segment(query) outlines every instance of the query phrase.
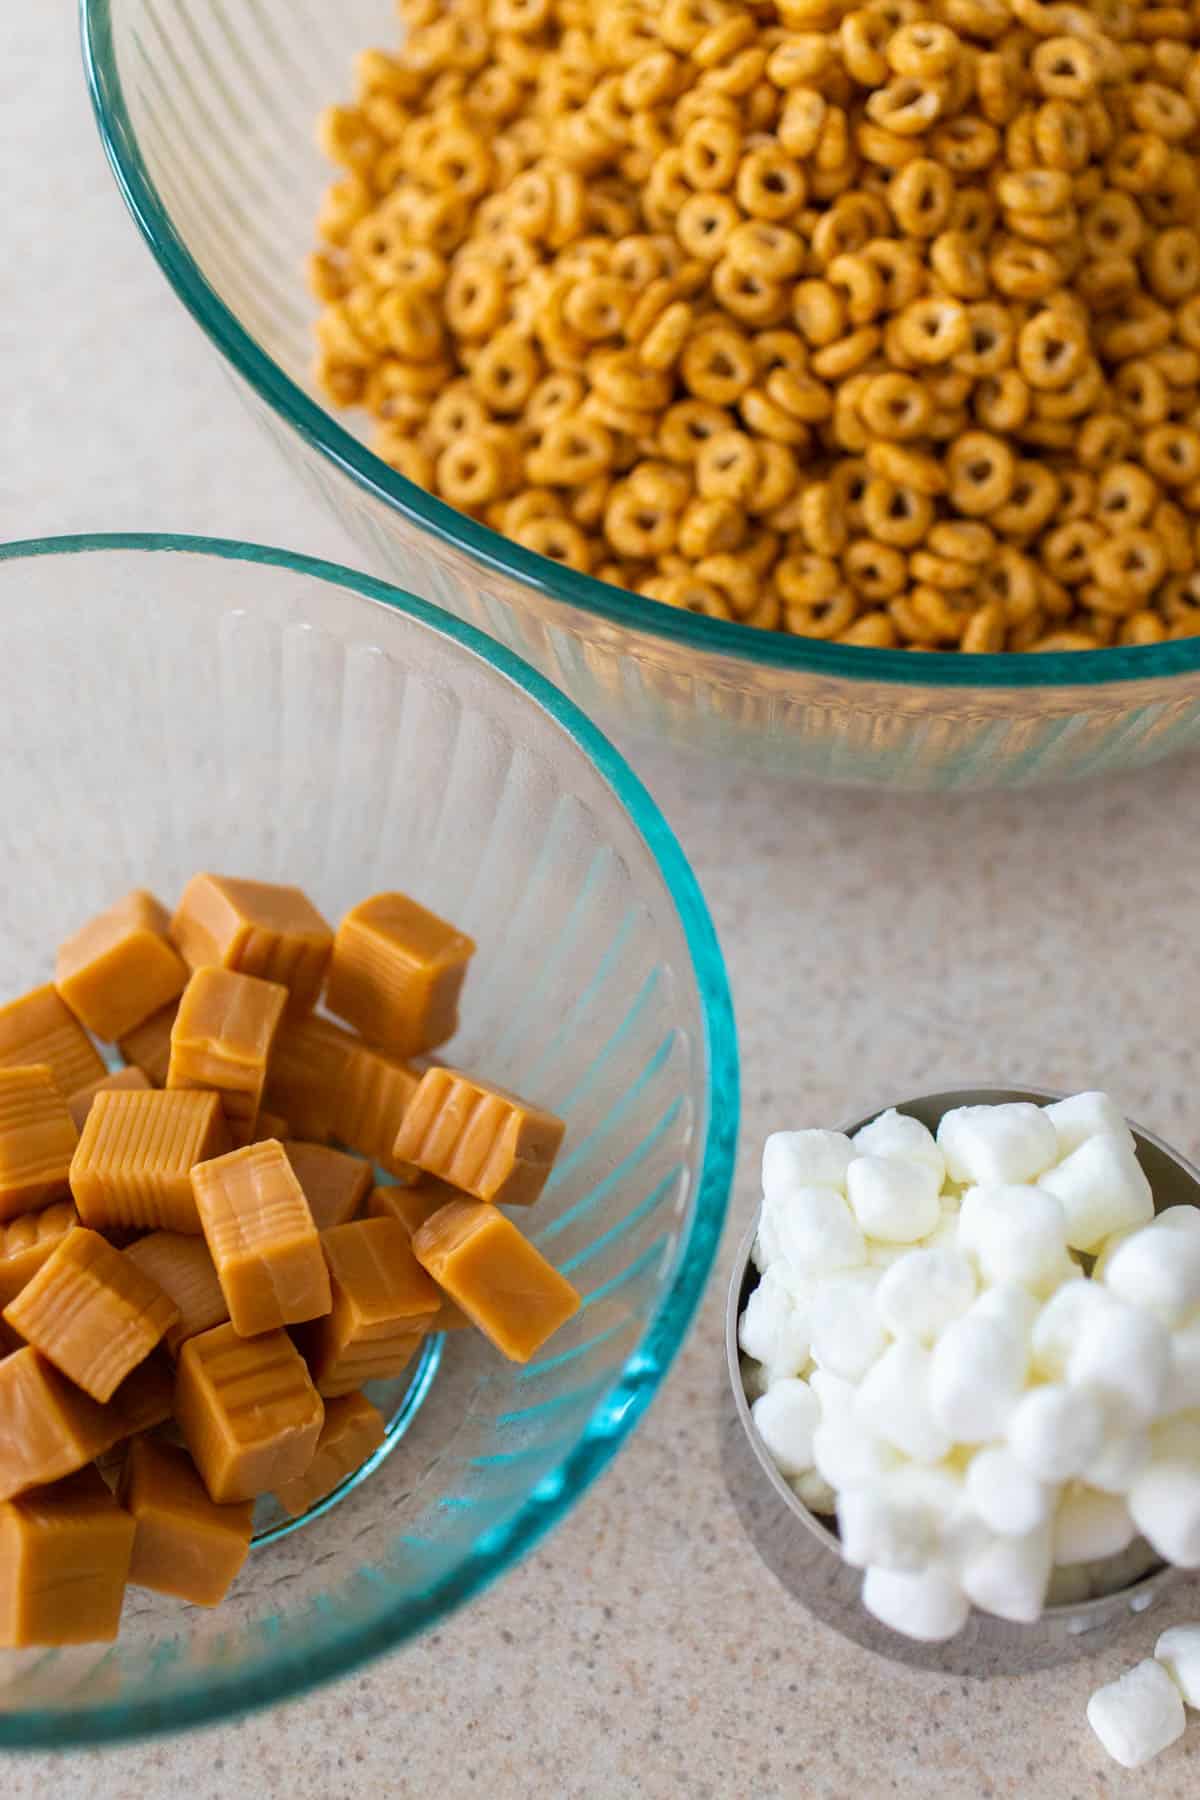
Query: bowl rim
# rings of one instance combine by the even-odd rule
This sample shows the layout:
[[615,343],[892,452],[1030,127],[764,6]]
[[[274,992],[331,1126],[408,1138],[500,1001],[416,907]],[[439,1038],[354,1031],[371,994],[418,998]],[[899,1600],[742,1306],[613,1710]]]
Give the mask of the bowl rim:
[[724,959],[702,890],[670,825],[628,762],[577,706],[521,658],[474,627],[391,584],[323,559],[237,540],[177,534],[124,532],[73,535],[0,543],[0,561],[112,551],[188,554],[276,568],[340,587],[420,621],[494,669],[553,719],[596,768],[647,847],[677,914],[697,986],[706,1052],[708,1106],[690,1224],[682,1235],[676,1268],[636,1348],[591,1412],[572,1445],[503,1525],[483,1531],[451,1573],[317,1650],[278,1639],[262,1671],[232,1671],[164,1704],[116,1702],[85,1709],[40,1708],[0,1714],[0,1750],[45,1749],[114,1741],[206,1724],[298,1696],[427,1629],[488,1586],[559,1521],[607,1465],[645,1412],[684,1339],[710,1275],[724,1223],[737,1143],[739,1116],[739,1064],[733,1008]]
[[878,649],[802,638],[696,614],[629,593],[554,562],[473,521],[392,469],[311,397],[252,338],[201,271],[176,228],[142,154],[126,100],[114,46],[112,23],[113,0],[78,0],[86,78],[103,147],[121,193],[146,242],[175,293],[225,359],[261,400],[311,447],[372,498],[491,574],[517,581],[545,597],[641,635],[736,660],[774,673],[801,672],[838,681],[896,684],[919,690],[1089,688],[1175,676],[1200,670],[1200,637],[1152,645],[1069,652],[971,654]]

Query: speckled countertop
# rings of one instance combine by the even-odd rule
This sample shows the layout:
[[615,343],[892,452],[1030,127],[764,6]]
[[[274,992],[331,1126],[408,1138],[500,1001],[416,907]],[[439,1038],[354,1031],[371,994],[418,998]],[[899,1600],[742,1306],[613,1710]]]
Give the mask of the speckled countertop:
[[[643,1427],[565,1525],[496,1590],[422,1642],[294,1705],[202,1734],[98,1753],[0,1760],[2,1800],[215,1800],[240,1794],[326,1800],[363,1796],[695,1800],[870,1800],[895,1793],[937,1800],[1077,1800],[1096,1795],[1191,1800],[1200,1792],[1200,1717],[1180,1744],[1135,1776],[1108,1762],[1083,1720],[1088,1692],[1148,1651],[1158,1628],[1200,1610],[1200,1584],[1098,1661],[986,1685],[911,1672],[869,1657],[808,1618],[748,1552],[717,1472],[724,1286],[735,1242],[753,1213],[756,1147],[770,1127],[848,1117],[887,1097],[969,1076],[1111,1087],[1132,1114],[1194,1156],[1200,1151],[1195,1048],[1200,1030],[1195,922],[1200,884],[1200,766],[1194,761],[1105,786],[1031,797],[913,799],[791,790],[639,755],[638,764],[693,857],[727,954],[738,1008],[744,1073],[744,1149],[719,1269],[686,1348]],[[9,538],[83,529],[174,529],[242,536],[356,562],[354,547],[311,504],[256,431],[136,238],[101,159],[84,93],[71,6],[0,8],[0,143],[8,245],[0,344],[7,422],[0,474],[0,535]]]

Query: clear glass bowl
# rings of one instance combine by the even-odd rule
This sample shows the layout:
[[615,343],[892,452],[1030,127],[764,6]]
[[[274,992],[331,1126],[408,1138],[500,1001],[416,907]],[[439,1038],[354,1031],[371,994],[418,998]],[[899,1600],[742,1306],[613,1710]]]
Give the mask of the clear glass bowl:
[[51,974],[55,943],[91,911],[136,883],[172,897],[197,867],[298,881],[329,917],[379,887],[401,886],[469,930],[480,946],[451,1055],[563,1113],[569,1126],[563,1157],[528,1223],[539,1246],[584,1292],[584,1308],[527,1367],[507,1364],[472,1332],[436,1344],[396,1413],[391,1454],[322,1516],[255,1548],[228,1601],[211,1612],[131,1589],[118,1643],[61,1652],[0,1652],[0,1746],[61,1746],[198,1723],[307,1689],[428,1626],[506,1568],[568,1510],[639,1419],[679,1345],[712,1265],[725,1209],[737,1131],[739,1075],[724,963],[699,890],[673,835],[628,767],[573,705],[502,647],[424,603],[338,567],[259,547],[196,539],[125,536],[55,540],[0,547],[0,759],[5,771],[0,997],[16,994]]
[[577,575],[478,526],[388,468],[354,433],[353,416],[326,411],[309,380],[312,312],[301,275],[318,203],[331,174],[314,147],[314,120],[323,106],[350,93],[352,54],[367,45],[394,43],[397,26],[393,0],[125,0],[81,0],[88,76],[105,147],[126,200],[173,288],[219,350],[269,433],[382,572],[492,633],[547,673],[590,712],[638,732],[809,779],[921,788],[1021,785],[1139,766],[1200,741],[1200,641],[1090,653],[958,657],[836,646],[687,614]]

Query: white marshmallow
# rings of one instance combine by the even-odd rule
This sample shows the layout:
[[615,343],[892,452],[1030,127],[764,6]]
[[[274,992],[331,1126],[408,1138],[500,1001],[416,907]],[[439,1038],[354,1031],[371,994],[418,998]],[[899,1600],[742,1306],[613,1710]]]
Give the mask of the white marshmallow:
[[1184,1702],[1190,1707],[1200,1710],[1200,1624],[1187,1624],[1170,1628],[1161,1634],[1155,1646],[1154,1659],[1163,1666],[1179,1690]]
[[817,1365],[851,1381],[858,1382],[886,1347],[887,1337],[876,1310],[875,1291],[879,1277],[875,1270],[868,1269],[830,1278],[820,1284],[813,1300],[811,1315],[811,1353]]
[[1109,1233],[1103,1240],[1093,1260],[1090,1277],[1093,1281],[1100,1282],[1104,1280],[1112,1260],[1122,1244],[1138,1234],[1145,1226]]
[[1015,1282],[1036,1292],[1049,1293],[1067,1277],[1066,1220],[1060,1200],[1029,1184],[971,1188],[963,1197],[959,1223],[959,1243],[976,1258],[986,1283]]
[[815,1468],[789,1479],[789,1485],[800,1501],[813,1513],[828,1518],[833,1516],[836,1510],[836,1495],[834,1490]]
[[1084,1475],[1104,1445],[1107,1420],[1100,1399],[1083,1388],[1071,1388],[1063,1384],[1045,1384],[1026,1393],[1013,1412],[1008,1431],[1009,1445],[1016,1459],[1038,1479],[1052,1485]]
[[921,1248],[904,1253],[884,1274],[875,1292],[875,1307],[884,1327],[895,1337],[912,1337],[927,1343],[932,1342],[952,1320],[964,1314],[976,1296],[976,1277],[968,1257],[955,1248]]
[[1132,1486],[1128,1498],[1129,1509],[1138,1529],[1165,1560],[1186,1568],[1200,1567],[1200,1463],[1153,1456]]
[[931,1232],[927,1233],[921,1241],[921,1247],[931,1249],[958,1249],[958,1209],[948,1210],[943,1206],[938,1223]]
[[886,1244],[870,1241],[867,1246],[867,1262],[869,1266],[882,1270],[889,1268],[908,1253],[909,1246],[900,1244]]
[[1103,1447],[1085,1472],[1089,1487],[1114,1495],[1126,1495],[1149,1461],[1151,1449],[1150,1430],[1122,1400],[1109,1398],[1105,1403],[1107,1422]]
[[1052,1167],[1058,1155],[1056,1131],[1040,1108],[1026,1101],[1001,1105],[966,1107],[953,1110],[942,1116],[936,1140],[945,1157],[948,1175],[956,1182],[990,1185],[1019,1184],[1034,1180]]
[[1200,1233],[1175,1226],[1162,1227],[1156,1223],[1130,1235],[1107,1257],[1103,1278],[1111,1292],[1131,1305],[1148,1308],[1171,1327],[1178,1325],[1200,1302]]
[[792,1191],[785,1202],[772,1208],[777,1232],[779,1255],[787,1266],[785,1279],[804,1280],[838,1270],[861,1266],[865,1260],[865,1246],[862,1233],[846,1201],[839,1192],[829,1187],[802,1187]]
[[933,1417],[952,1442],[974,1445],[1003,1436],[1024,1387],[1028,1358],[1027,1340],[1011,1319],[996,1315],[995,1309],[980,1311],[982,1301],[976,1301],[966,1314],[949,1324],[936,1343],[931,1356],[929,1398]]
[[977,1317],[993,1320],[1001,1324],[1021,1341],[1028,1359],[1031,1347],[1032,1331],[1040,1311],[1039,1301],[1023,1286],[1013,1283],[1003,1283],[983,1290],[973,1305],[972,1312]]
[[1064,1160],[1042,1176],[1039,1185],[1062,1201],[1066,1216],[1066,1241],[1072,1248],[1094,1252],[1111,1232],[1148,1224],[1154,1215],[1151,1187],[1127,1138],[1107,1133],[1088,1138]]
[[1102,1092],[1089,1091],[1070,1096],[1043,1109],[1054,1128],[1057,1142],[1057,1160],[1062,1160],[1089,1138],[1104,1133],[1127,1138],[1131,1146],[1134,1140],[1121,1110],[1109,1096]]
[[1200,1407],[1200,1311],[1187,1318],[1171,1336],[1171,1364],[1163,1406],[1164,1415]]
[[791,1378],[784,1378],[772,1384],[750,1409],[753,1422],[765,1446],[782,1475],[789,1477],[801,1474],[813,1467],[812,1438],[820,1417],[819,1401],[806,1382]]
[[1080,1277],[1067,1282],[1053,1294],[1040,1311],[1032,1327],[1032,1367],[1037,1375],[1060,1381],[1065,1375],[1071,1351],[1087,1325],[1103,1316],[1113,1306],[1113,1298],[1105,1287],[1097,1282]]
[[854,1134],[853,1145],[859,1155],[901,1159],[925,1164],[935,1173],[939,1189],[945,1177],[945,1159],[932,1133],[917,1119],[891,1108]]
[[854,1566],[865,1568],[871,1564],[912,1573],[936,1561],[945,1561],[973,1529],[961,1477],[945,1469],[905,1466],[866,1487],[848,1489],[839,1495],[838,1514],[843,1558]]
[[954,1636],[967,1621],[969,1606],[954,1575],[943,1567],[932,1567],[914,1575],[872,1567],[863,1576],[862,1603],[869,1612],[887,1626],[913,1639],[928,1642],[944,1641]]
[[775,1132],[765,1140],[762,1162],[762,1185],[764,1197],[769,1200],[787,1196],[802,1187],[831,1187],[844,1192],[846,1170],[854,1154],[850,1139],[842,1133],[821,1129]]
[[931,1353],[912,1339],[894,1342],[872,1366],[858,1390],[855,1409],[858,1419],[874,1434],[906,1456],[923,1463],[938,1462],[948,1454],[953,1442],[952,1435],[935,1419],[931,1405]]
[[1122,1399],[1136,1418],[1148,1422],[1161,1408],[1170,1369],[1170,1338],[1164,1325],[1153,1315],[1114,1299],[1108,1310],[1085,1319],[1067,1361],[1067,1381],[1074,1386],[1090,1385],[1106,1396]]
[[928,1164],[872,1155],[856,1157],[846,1172],[847,1192],[851,1207],[865,1235],[885,1243],[913,1243],[937,1225],[940,1217],[938,1174]]
[[1043,1608],[1052,1565],[1052,1537],[1050,1525],[1046,1523],[1021,1536],[997,1536],[965,1559],[962,1568],[962,1583],[964,1591],[973,1604],[1001,1618],[1019,1622],[1032,1622],[1038,1618]]
[[1178,1739],[1185,1729],[1185,1714],[1179,1691],[1162,1665],[1148,1658],[1114,1681],[1094,1691],[1087,1705],[1087,1720],[1109,1756],[1126,1768],[1138,1768]]
[[979,1518],[989,1530],[1000,1535],[1023,1536],[1045,1523],[1050,1516],[1057,1490],[1035,1478],[1014,1456],[1006,1446],[994,1445],[977,1451],[966,1470],[966,1496]]
[[902,1460],[898,1452],[878,1438],[864,1425],[851,1416],[822,1422],[813,1433],[813,1456],[816,1472],[838,1493],[854,1488],[867,1487],[900,1466]]
[[738,1342],[742,1351],[767,1369],[769,1377],[797,1376],[809,1358],[810,1335],[806,1318],[772,1264],[765,1272],[750,1296],[739,1321]]
[[1047,1607],[1072,1606],[1087,1602],[1091,1593],[1091,1585],[1087,1569],[1083,1565],[1055,1566],[1052,1571],[1047,1588],[1045,1603]]
[[818,1399],[822,1423],[854,1416],[855,1401],[857,1390],[854,1384],[826,1370],[816,1369],[810,1379],[810,1387]]
[[1178,1229],[1200,1236],[1200,1205],[1178,1204],[1164,1210],[1156,1215],[1154,1223],[1157,1229]]
[[1102,1560],[1117,1555],[1127,1548],[1136,1535],[1134,1522],[1122,1497],[1098,1492],[1086,1486],[1074,1486],[1061,1496],[1054,1518],[1053,1554],[1055,1565],[1080,1564]]

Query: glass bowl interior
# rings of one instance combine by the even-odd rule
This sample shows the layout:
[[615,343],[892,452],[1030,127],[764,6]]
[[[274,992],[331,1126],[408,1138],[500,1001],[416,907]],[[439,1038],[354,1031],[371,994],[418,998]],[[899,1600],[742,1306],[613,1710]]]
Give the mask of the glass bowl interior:
[[313,124],[321,107],[350,93],[352,55],[369,44],[394,43],[397,29],[393,0],[344,0],[336,9],[296,0],[81,0],[89,80],[106,151],[134,216],[172,286],[225,358],[274,440],[387,575],[490,631],[538,665],[593,713],[706,752],[816,779],[927,787],[1022,784],[1141,764],[1200,740],[1200,640],[1091,653],[973,656],[876,650],[823,643],[695,615],[629,595],[508,542],[407,481],[367,449],[353,414],[329,412],[310,383],[313,312],[301,275],[319,199],[332,174],[315,147]]
[[677,844],[636,778],[577,709],[514,657],[461,623],[374,580],[281,552],[204,540],[129,537],[59,540],[0,549],[0,751],[7,777],[0,842],[5,870],[0,994],[14,995],[51,975],[55,943],[92,911],[135,884],[171,898],[197,867],[299,882],[328,917],[377,888],[401,887],[470,931],[479,947],[450,1056],[564,1114],[565,1152],[526,1227],[584,1294],[584,1308],[526,1367],[505,1363],[471,1332],[440,1340],[407,1393],[391,1393],[395,1441],[369,1477],[307,1524],[256,1546],[228,1601],[211,1612],[131,1589],[118,1643],[76,1650],[0,1653],[0,1746],[61,1745],[196,1723],[298,1691],[425,1627],[505,1568],[571,1505],[641,1415],[681,1339],[711,1266],[724,1214],[737,1129],[737,1059],[724,967],[702,898]]

